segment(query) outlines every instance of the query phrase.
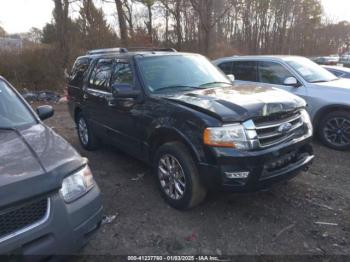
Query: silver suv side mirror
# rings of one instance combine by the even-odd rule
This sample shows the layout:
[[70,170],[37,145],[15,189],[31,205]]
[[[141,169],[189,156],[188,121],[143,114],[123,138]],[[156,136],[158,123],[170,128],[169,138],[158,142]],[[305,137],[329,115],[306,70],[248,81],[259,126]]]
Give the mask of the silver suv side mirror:
[[297,86],[298,84],[298,82],[296,78],[294,77],[289,77],[284,80],[284,85],[293,86]]
[[235,76],[232,74],[228,74],[227,76],[230,81],[233,82],[235,81]]

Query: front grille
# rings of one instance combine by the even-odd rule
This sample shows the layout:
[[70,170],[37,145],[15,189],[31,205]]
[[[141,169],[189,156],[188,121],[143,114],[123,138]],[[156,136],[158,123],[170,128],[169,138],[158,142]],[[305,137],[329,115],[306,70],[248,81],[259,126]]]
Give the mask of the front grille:
[[[261,148],[269,147],[283,142],[292,138],[300,136],[304,134],[304,124],[300,111],[292,113],[284,114],[282,118],[281,116],[275,118],[274,116],[273,120],[268,119],[268,121],[255,121],[255,125],[256,129],[257,137]],[[285,130],[283,130],[283,127],[287,127],[285,126],[289,127]]]
[[50,204],[48,198],[40,198],[23,204],[8,208],[4,210],[0,211],[0,242],[5,240],[15,235],[19,234],[37,226],[43,223],[47,219],[49,212],[49,208]]

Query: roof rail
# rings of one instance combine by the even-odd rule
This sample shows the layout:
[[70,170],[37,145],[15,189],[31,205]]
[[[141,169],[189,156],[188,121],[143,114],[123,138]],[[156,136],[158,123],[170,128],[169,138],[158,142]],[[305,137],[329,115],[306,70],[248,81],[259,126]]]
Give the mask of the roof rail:
[[130,47],[129,50],[126,48],[115,48],[99,49],[91,50],[87,52],[87,55],[96,55],[114,53],[128,53],[130,49],[130,51],[151,51],[158,52],[176,52],[178,51],[173,48],[164,48],[146,47]]
[[152,51],[157,52],[155,51],[162,52],[177,52],[177,50],[173,48],[165,48],[149,47],[129,47],[128,50],[133,51]]
[[91,50],[87,52],[87,55],[96,55],[100,54],[117,53],[126,53],[129,51],[125,48],[109,48],[107,49],[101,49]]

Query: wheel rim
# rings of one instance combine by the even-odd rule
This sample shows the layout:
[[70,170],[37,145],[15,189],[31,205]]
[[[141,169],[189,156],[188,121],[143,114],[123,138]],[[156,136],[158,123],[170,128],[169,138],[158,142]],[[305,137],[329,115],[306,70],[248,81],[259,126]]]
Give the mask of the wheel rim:
[[336,117],[328,120],[324,129],[324,136],[328,142],[336,146],[346,146],[350,145],[350,120],[346,118],[342,117]]
[[158,168],[158,174],[160,183],[163,189],[167,196],[174,200],[178,200],[182,199],[185,193],[186,187],[186,178],[182,167],[177,158],[169,154],[166,154],[161,157],[159,161]]
[[79,119],[78,127],[79,135],[81,142],[85,145],[87,145],[89,140],[88,135],[88,130],[87,125],[84,119],[82,118]]

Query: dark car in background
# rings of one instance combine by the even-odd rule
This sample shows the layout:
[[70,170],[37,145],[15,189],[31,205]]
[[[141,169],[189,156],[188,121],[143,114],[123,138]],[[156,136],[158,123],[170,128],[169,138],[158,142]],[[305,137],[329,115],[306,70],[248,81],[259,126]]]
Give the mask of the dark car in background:
[[54,114],[51,106],[38,106],[36,114],[14,88],[4,79],[0,77],[0,255],[39,255],[31,259],[45,260],[55,255],[62,255],[73,254],[86,244],[90,236],[99,226],[102,216],[102,207],[99,188],[94,180],[86,159],[82,158],[66,141],[41,122]]
[[69,110],[76,123],[80,142],[85,149],[94,150],[102,142],[114,145],[133,156],[153,166],[155,176],[162,195],[171,206],[180,209],[188,209],[201,203],[205,197],[208,189],[215,189],[244,192],[254,191],[268,187],[275,183],[290,179],[309,167],[314,157],[311,145],[312,125],[308,114],[305,110],[306,104],[304,100],[287,92],[272,88],[265,88],[258,84],[232,84],[228,78],[209,61],[201,55],[177,52],[173,50],[154,50],[129,52],[126,48],[120,49],[98,50],[89,52],[76,60],[68,83],[68,102]]
[[340,78],[345,78],[350,79],[350,68],[343,67],[337,66],[323,66],[323,68],[324,68],[335,75],[336,76]]

